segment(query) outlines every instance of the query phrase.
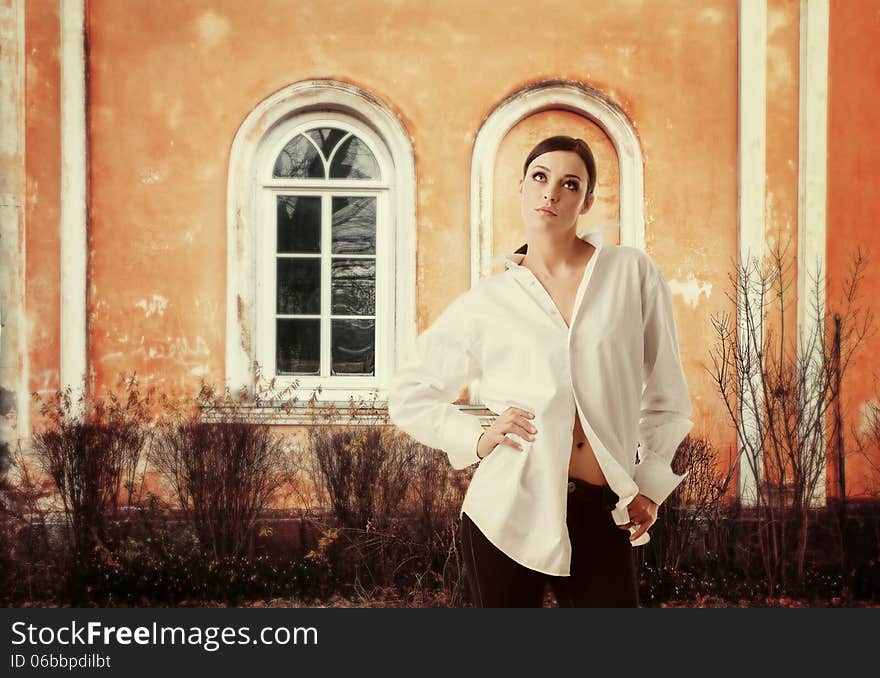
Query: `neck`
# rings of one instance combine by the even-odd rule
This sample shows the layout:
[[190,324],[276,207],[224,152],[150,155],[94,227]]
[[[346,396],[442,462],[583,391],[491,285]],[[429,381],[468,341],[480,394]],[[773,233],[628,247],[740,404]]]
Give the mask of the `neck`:
[[551,233],[546,231],[534,232],[527,234],[527,252],[522,261],[522,265],[526,265],[535,272],[546,277],[565,277],[579,272],[582,268],[585,254],[594,248],[579,238],[573,229],[560,233]]

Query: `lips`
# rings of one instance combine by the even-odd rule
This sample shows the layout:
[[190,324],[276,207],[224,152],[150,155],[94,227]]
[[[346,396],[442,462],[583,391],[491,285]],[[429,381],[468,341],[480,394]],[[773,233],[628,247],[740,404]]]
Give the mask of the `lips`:
[[546,207],[541,207],[536,209],[537,212],[546,214],[554,216],[557,216],[557,213],[551,209]]

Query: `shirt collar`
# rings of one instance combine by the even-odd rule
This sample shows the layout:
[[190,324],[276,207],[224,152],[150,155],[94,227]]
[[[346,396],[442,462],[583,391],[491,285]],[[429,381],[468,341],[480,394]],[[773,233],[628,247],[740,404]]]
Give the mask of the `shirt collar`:
[[[610,223],[585,229],[577,233],[578,237],[599,249],[603,246],[603,231],[617,226],[617,224]],[[491,263],[493,267],[503,262],[507,270],[520,266],[522,260],[526,255],[522,253],[505,253],[494,258]]]

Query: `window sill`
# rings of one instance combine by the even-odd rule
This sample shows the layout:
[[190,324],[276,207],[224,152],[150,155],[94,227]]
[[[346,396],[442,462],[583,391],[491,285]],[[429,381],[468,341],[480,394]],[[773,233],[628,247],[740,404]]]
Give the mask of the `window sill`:
[[[377,400],[366,405],[353,405],[347,401],[323,401],[313,407],[306,404],[298,404],[293,406],[240,404],[236,407],[240,420],[250,423],[276,425],[367,425],[388,426],[393,424],[388,415],[386,402]],[[484,406],[458,404],[459,410],[478,417],[482,426],[490,426],[496,417]],[[221,408],[210,406],[202,406],[203,420],[207,422],[219,421]]]

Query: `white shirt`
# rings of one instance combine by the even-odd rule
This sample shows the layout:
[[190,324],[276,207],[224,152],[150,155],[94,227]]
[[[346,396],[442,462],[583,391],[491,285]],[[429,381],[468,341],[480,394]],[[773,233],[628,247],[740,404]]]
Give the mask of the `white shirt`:
[[[627,506],[639,492],[660,504],[686,476],[673,473],[670,464],[680,442],[692,428],[690,399],[680,360],[670,290],[659,268],[645,252],[634,247],[602,245],[601,228],[577,233],[597,248],[586,266],[578,288],[569,329],[547,290],[528,268],[520,264],[524,254],[505,255],[506,271],[487,277],[454,300],[416,341],[416,350],[395,374],[388,398],[389,417],[401,429],[424,445],[444,450],[456,470],[479,462],[461,508],[495,546],[524,566],[552,575],[570,575],[571,546],[566,523],[568,472],[576,412],[609,486],[621,498],[610,514],[618,526],[629,521]],[[480,461],[475,449],[483,429],[478,418],[451,404],[462,387],[479,378],[479,400],[498,415],[511,405],[534,413],[535,441],[525,440],[513,432],[507,435],[524,447],[522,451],[499,444]],[[646,532],[632,546],[650,541]]]

